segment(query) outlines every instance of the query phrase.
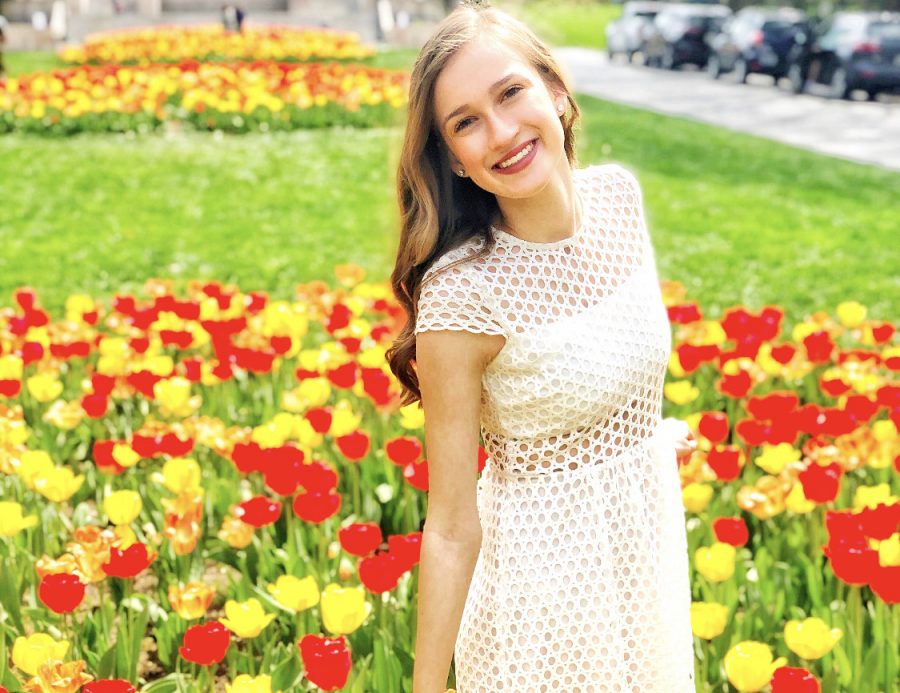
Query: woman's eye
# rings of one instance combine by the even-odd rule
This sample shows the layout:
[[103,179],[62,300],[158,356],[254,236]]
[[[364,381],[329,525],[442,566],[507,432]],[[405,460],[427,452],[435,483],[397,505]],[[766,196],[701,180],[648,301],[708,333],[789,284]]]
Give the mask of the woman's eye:
[[517,92],[522,90],[522,86],[515,85],[507,89],[504,93],[504,97],[508,98],[516,94]]
[[465,118],[459,121],[458,121],[454,129],[454,132],[459,132],[468,125],[472,118]]

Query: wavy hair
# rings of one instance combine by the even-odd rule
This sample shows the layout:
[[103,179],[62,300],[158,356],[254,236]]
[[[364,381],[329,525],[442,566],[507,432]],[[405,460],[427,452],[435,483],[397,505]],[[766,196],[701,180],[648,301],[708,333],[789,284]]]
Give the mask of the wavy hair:
[[482,4],[467,3],[458,7],[442,21],[420,51],[411,73],[407,120],[397,175],[397,188],[401,226],[398,250],[391,280],[393,292],[407,313],[407,322],[386,354],[391,369],[403,387],[403,404],[420,401],[421,395],[415,366],[417,305],[423,277],[431,265],[446,252],[473,238],[485,240],[481,251],[466,261],[486,255],[494,245],[490,225],[500,211],[495,195],[480,188],[468,178],[460,178],[453,173],[442,136],[435,128],[434,93],[436,80],[450,59],[475,38],[490,36],[518,52],[540,75],[548,88],[566,93],[568,107],[561,117],[564,134],[564,149],[570,166],[576,165],[574,127],[581,116],[562,71],[545,44],[523,23],[505,13]]

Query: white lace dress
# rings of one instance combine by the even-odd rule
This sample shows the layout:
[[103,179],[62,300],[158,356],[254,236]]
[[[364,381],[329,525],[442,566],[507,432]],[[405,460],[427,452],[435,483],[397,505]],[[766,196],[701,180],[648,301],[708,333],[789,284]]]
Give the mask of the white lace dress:
[[572,238],[552,243],[526,242],[495,228],[496,245],[487,256],[440,269],[477,252],[482,242],[473,240],[441,257],[426,274],[420,296],[416,330],[464,330],[505,336],[506,344],[483,375],[481,428],[489,461],[478,482],[478,506],[483,538],[456,641],[454,661],[458,693],[625,693],[680,693],[695,692],[686,534],[673,437],[661,423],[662,386],[671,348],[670,328],[660,292],[653,251],[644,222],[641,191],[634,176],[619,165],[601,165],[574,172],[584,210],[583,223]]

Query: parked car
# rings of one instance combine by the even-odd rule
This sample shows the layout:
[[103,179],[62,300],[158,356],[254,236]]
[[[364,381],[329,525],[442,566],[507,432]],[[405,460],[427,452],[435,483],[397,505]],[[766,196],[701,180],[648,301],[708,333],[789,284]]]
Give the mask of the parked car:
[[794,36],[799,31],[808,31],[808,19],[802,11],[788,7],[779,8],[747,7],[740,10],[723,24],[720,32],[710,38],[710,55],[707,65],[708,73],[716,79],[724,72],[734,72],[737,81],[743,83],[751,72],[771,75],[776,82],[787,74],[787,62],[788,54],[794,44]]
[[633,1],[624,3],[622,15],[617,19],[609,23],[606,28],[607,51],[609,58],[613,59],[616,54],[624,54],[630,63],[633,59],[634,54],[642,49],[644,30],[652,24],[653,20],[663,6],[662,2],[648,1]]
[[730,9],[722,5],[677,3],[669,5],[660,11],[654,20],[654,24],[645,37],[643,52],[645,64],[668,69],[674,69],[682,64],[691,63],[705,68],[709,54],[709,46],[705,39],[708,33],[716,33],[724,22],[732,13]]
[[881,92],[900,92],[900,13],[850,12],[838,12],[814,28],[796,35],[794,45],[789,54],[787,74],[794,92],[799,94],[810,84],[827,85],[834,98],[849,98],[854,90],[864,90],[872,100]]

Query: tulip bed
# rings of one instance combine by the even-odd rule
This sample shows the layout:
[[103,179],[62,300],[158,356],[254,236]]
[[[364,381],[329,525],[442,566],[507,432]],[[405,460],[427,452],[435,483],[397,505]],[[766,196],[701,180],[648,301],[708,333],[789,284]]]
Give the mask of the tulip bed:
[[[141,297],[119,294],[107,305],[83,294],[70,296],[64,316],[53,320],[32,290],[20,289],[0,317],[0,686],[12,690],[100,693],[114,691],[410,691],[414,645],[416,578],[428,478],[419,408],[397,406],[398,387],[382,356],[405,317],[386,284],[367,282],[361,268],[343,264],[332,287],[320,281],[299,285],[290,301],[216,282],[191,282],[181,297],[165,279],[148,282]],[[680,468],[693,572],[692,622],[701,690],[867,692],[897,690],[900,631],[900,505],[896,496],[900,471],[900,354],[892,323],[868,319],[857,302],[803,318],[784,336],[780,308],[730,309],[719,319],[707,319],[676,282],[662,286],[675,336],[665,393],[667,414],[686,418],[700,440],[697,453]],[[481,453],[478,470],[491,462]]]
[[175,63],[190,59],[202,61],[240,61],[261,60],[279,62],[294,62],[314,60],[361,60],[375,55],[375,49],[360,43],[358,34],[322,28],[293,28],[285,26],[247,26],[239,33],[226,31],[221,24],[190,27],[171,25],[100,33],[87,36],[83,46],[62,49],[59,53],[60,60],[73,65],[92,64],[98,65],[111,64],[129,65],[171,62]]
[[78,66],[0,79],[0,133],[17,131],[50,135],[69,135],[82,132],[150,132],[167,126],[233,133],[264,132],[340,125],[362,127],[393,124],[406,101],[408,86],[407,72],[344,62],[371,56],[375,51],[359,44],[354,36],[323,30],[298,31],[285,28],[262,28],[239,34],[224,34],[221,29],[167,27],[94,37],[82,48],[64,50],[60,57]]

